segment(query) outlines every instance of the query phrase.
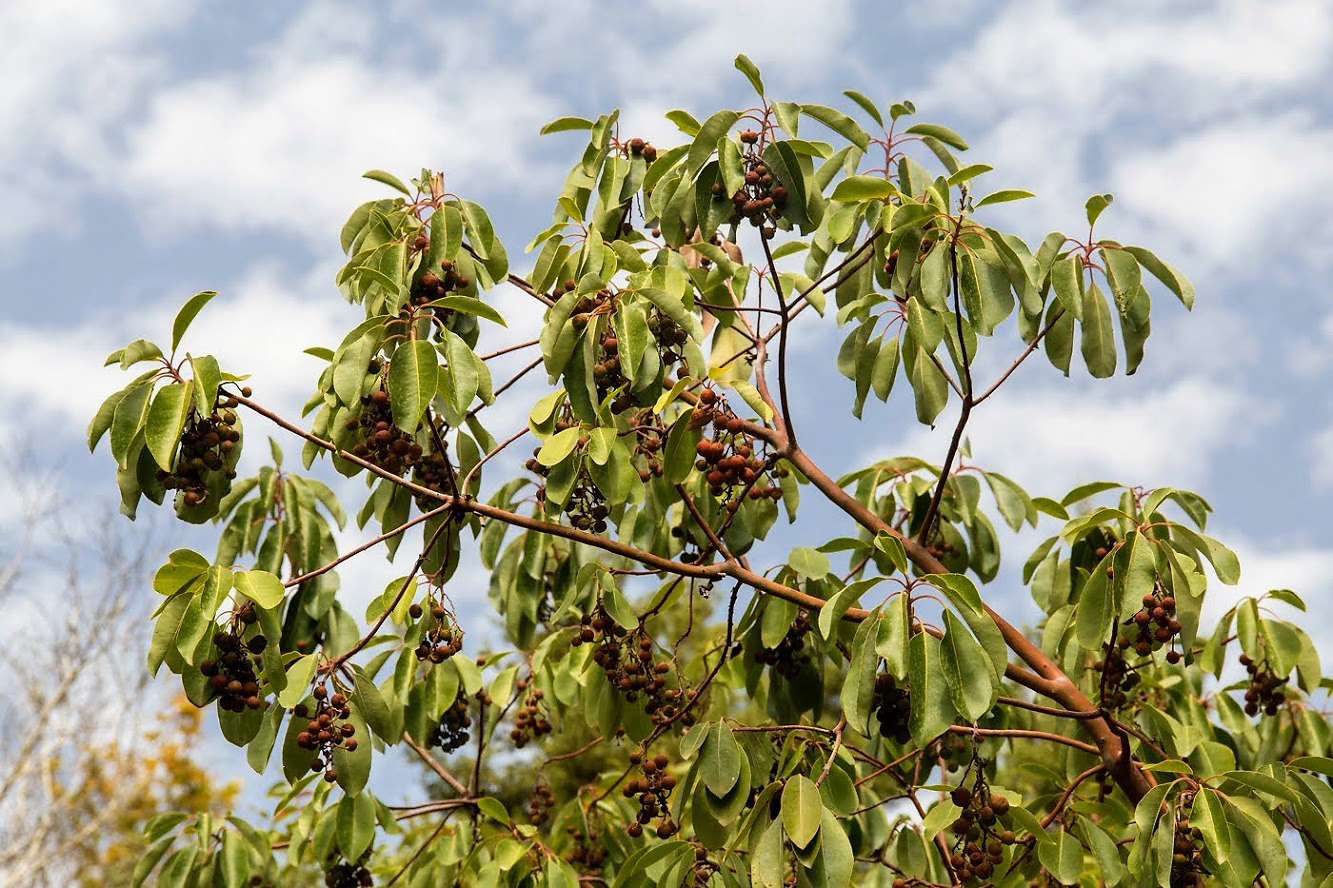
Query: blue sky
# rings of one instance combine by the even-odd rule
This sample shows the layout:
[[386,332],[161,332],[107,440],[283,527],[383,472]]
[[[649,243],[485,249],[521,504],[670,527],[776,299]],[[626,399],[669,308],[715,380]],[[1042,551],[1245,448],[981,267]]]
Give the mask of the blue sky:
[[[840,90],[853,87],[884,103],[911,97],[922,119],[947,124],[970,139],[972,160],[995,166],[986,184],[1038,193],[992,217],[1035,241],[1050,229],[1080,230],[1084,198],[1108,190],[1118,197],[1098,228],[1105,237],[1152,246],[1196,283],[1195,312],[1158,297],[1146,361],[1136,376],[1097,383],[1032,361],[973,420],[974,460],[1049,496],[1096,478],[1194,488],[1217,508],[1210,528],[1242,555],[1241,594],[1288,586],[1319,603],[1333,591],[1333,291],[1333,222],[1326,206],[1333,179],[1333,6],[1320,2],[958,2],[952,3],[771,0],[763,5],[679,0],[607,5],[590,2],[206,4],[197,0],[51,0],[0,5],[7,49],[0,64],[0,282],[0,442],[36,441],[85,509],[115,508],[110,458],[83,448],[83,429],[104,394],[123,384],[101,358],[133,337],[163,338],[176,307],[198,289],[221,291],[191,331],[188,349],[218,354],[225,368],[253,373],[256,398],[296,417],[319,367],[301,348],[335,344],[358,317],[333,288],[339,227],[354,205],[383,191],[359,175],[378,166],[408,177],[424,166],[445,170],[450,189],[486,205],[519,271],[531,263],[520,248],[549,221],[552,198],[581,145],[577,136],[537,137],[545,120],[622,108],[622,130],[668,146],[680,138],[661,113],[681,107],[700,115],[752,101],[731,59],[744,51],[762,67],[770,96],[846,106]],[[839,334],[830,318],[798,329],[794,411],[803,428],[846,428],[850,433],[802,438],[835,471],[901,452],[942,459],[951,418],[932,433],[899,407],[870,406],[859,424],[843,410],[852,386],[832,369]],[[347,593],[363,603],[394,573],[376,561],[344,570]],[[1009,550],[996,595],[1025,613],[1013,580],[1033,534]],[[529,301],[499,292],[515,341],[539,322]],[[496,435],[518,427],[539,388],[493,410]],[[485,620],[484,577],[474,571],[463,599]],[[1220,614],[1238,590],[1215,588],[1209,611]],[[1333,629],[1313,625],[1326,659],[1333,660]],[[0,532],[17,518],[0,500]],[[148,516],[169,543],[177,530]],[[796,527],[780,544],[809,542]],[[207,548],[197,532],[176,537]]]

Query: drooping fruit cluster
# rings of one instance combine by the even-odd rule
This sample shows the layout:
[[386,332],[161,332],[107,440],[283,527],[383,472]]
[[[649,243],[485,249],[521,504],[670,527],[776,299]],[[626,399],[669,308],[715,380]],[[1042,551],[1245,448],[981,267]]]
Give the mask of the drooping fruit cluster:
[[[1191,826],[1187,816],[1183,810],[1176,823],[1173,845],[1169,885],[1173,888],[1202,888],[1207,884],[1206,875],[1208,871],[1204,865],[1202,851],[1199,845],[1202,835],[1202,831]],[[1181,794],[1183,799],[1187,794]]]
[[642,156],[644,160],[651,164],[657,157],[657,150],[652,144],[647,142],[641,138],[636,137],[629,140],[624,144],[623,148],[628,150],[629,155],[634,156]]
[[1273,673],[1266,659],[1259,663],[1243,653],[1238,660],[1246,667],[1250,683],[1244,694],[1246,714],[1253,716],[1261,711],[1268,716],[1275,716],[1286,699],[1286,695],[1282,688],[1289,680],[1284,677],[1280,678]]
[[[750,129],[739,133],[744,159],[744,185],[731,195],[733,210],[729,222],[734,225],[747,218],[754,227],[764,226],[765,237],[771,237],[775,227],[764,223],[776,223],[789,197],[788,189],[774,177],[772,172],[760,157],[757,147],[760,140],[760,134]],[[724,186],[719,181],[712,186],[713,193],[718,196],[724,193]]]
[[439,748],[446,752],[451,752],[465,745],[470,738],[468,730],[473,723],[469,713],[466,693],[460,689],[454,703],[442,713],[427,738],[428,746]]
[[[411,480],[418,485],[437,492],[453,494],[454,471],[447,454],[448,441],[441,435],[437,438],[439,449],[435,446],[423,450],[420,456],[413,461]],[[415,498],[418,505],[424,512],[437,506],[438,502],[418,493]],[[409,448],[409,455],[412,450],[412,444]]]
[[363,409],[359,416],[346,421],[347,431],[361,430],[366,436],[351,448],[352,454],[398,476],[422,457],[423,449],[412,437],[394,425],[388,391],[382,387],[361,398]]
[[1119,638],[1118,643],[1123,650],[1132,647],[1139,656],[1147,656],[1165,644],[1172,644],[1172,650],[1168,651],[1168,661],[1174,664],[1179,661],[1181,654],[1174,649],[1174,640],[1181,631],[1182,625],[1175,617],[1176,600],[1158,585],[1153,591],[1143,595],[1141,608],[1125,621],[1127,629]]
[[296,742],[299,748],[315,752],[310,767],[312,772],[324,771],[324,779],[331,783],[337,780],[337,773],[333,763],[333,752],[335,748],[341,748],[350,753],[357,748],[358,742],[355,736],[355,727],[348,719],[350,711],[347,697],[341,691],[329,695],[326,685],[317,685],[312,692],[315,700],[315,710],[312,714],[302,703],[294,713],[299,718],[309,718],[306,728],[297,735]]
[[661,366],[669,370],[673,365],[682,360],[684,346],[689,340],[689,333],[671,318],[656,308],[648,317],[648,328],[656,340]]
[[[744,422],[737,417],[720,411],[713,412],[714,438],[703,437],[695,447],[699,458],[695,464],[696,469],[704,473],[712,496],[718,498],[727,497],[727,510],[732,511],[739,507],[739,489],[748,485],[750,499],[781,499],[781,489],[774,484],[765,483],[766,460],[755,452],[755,442],[744,432]],[[706,394],[713,390],[705,389],[700,396],[700,406],[710,406],[711,401]]]
[[695,888],[699,888],[708,884],[713,874],[719,870],[719,865],[708,858],[708,852],[706,848],[700,845],[695,847],[695,862],[690,874],[691,880],[685,884]]
[[553,793],[549,785],[544,782],[538,782],[533,788],[533,792],[528,804],[527,810],[529,821],[534,825],[541,825],[549,819],[549,812],[554,803]]
[[619,354],[619,342],[608,326],[607,332],[599,342],[597,357],[592,369],[592,373],[599,402],[615,394],[610,406],[612,413],[619,414],[633,407],[633,399],[629,392],[631,380],[623,374]]
[[[409,299],[411,305],[417,307],[447,297],[452,293],[464,290],[471,284],[470,279],[456,269],[453,261],[447,258],[442,260],[439,274],[429,271],[424,272],[412,286]],[[452,313],[450,309],[440,306],[431,306],[430,310],[443,321]]]
[[374,884],[373,878],[369,870],[364,866],[365,856],[361,860],[354,862],[339,858],[327,866],[325,873],[325,885],[329,888],[365,888]]
[[634,447],[632,458],[638,475],[641,481],[647,482],[653,477],[661,477],[663,473],[663,466],[659,455],[664,445],[666,430],[658,424],[656,417],[651,409],[645,409],[628,417],[628,424],[633,433]]
[[219,707],[225,711],[236,712],[266,708],[267,702],[262,698],[256,673],[257,659],[267,647],[267,638],[260,633],[247,640],[243,639],[244,628],[254,623],[257,618],[253,603],[247,602],[236,609],[227,628],[216,632],[212,639],[217,652],[216,656],[205,660],[200,665],[200,671],[209,681],[209,687],[216,694]]
[[575,845],[564,854],[564,859],[573,864],[578,864],[585,874],[592,874],[600,871],[607,857],[607,847],[596,832],[586,833],[580,829],[572,827],[567,830]]
[[760,647],[755,653],[755,660],[763,665],[771,666],[778,675],[789,680],[794,678],[801,669],[809,665],[811,661],[809,654],[804,652],[805,644],[804,638],[812,628],[809,612],[801,610],[784,636],[774,648]]
[[[462,650],[464,633],[453,616],[441,601],[435,599],[432,592],[432,597],[428,598],[430,609],[430,622],[414,652],[419,662],[429,659],[433,663],[442,663]],[[416,620],[422,619],[427,613],[420,603],[413,603],[409,609],[409,615]]]
[[[205,416],[192,409],[181,436],[179,452],[174,469],[170,472],[160,469],[156,470],[156,478],[166,489],[180,491],[184,504],[189,507],[201,505],[209,496],[209,478],[220,475],[229,480],[236,478],[233,459],[229,464],[229,458],[241,439],[237,416],[233,409],[240,403],[234,398],[220,393],[214,403],[212,412]],[[241,395],[248,397],[251,389],[244,388]]]
[[972,745],[964,735],[958,733],[950,732],[940,737],[931,748],[931,757],[939,761],[943,770],[951,774],[957,772],[967,765],[974,753]]
[[872,699],[871,707],[878,721],[881,736],[902,745],[910,741],[910,690],[897,685],[895,677],[888,671],[877,673]]
[[527,680],[519,680],[518,687],[520,691],[526,691],[526,695],[516,714],[515,725],[509,734],[516,748],[524,748],[534,735],[540,737],[551,734],[552,726],[546,714],[541,711],[545,708],[543,701],[544,694],[541,689],[531,685]]
[[679,831],[668,810],[669,795],[676,785],[676,777],[666,772],[670,761],[666,755],[660,753],[650,758],[644,753],[636,751],[630,754],[630,762],[639,766],[640,777],[629,781],[621,791],[627,799],[637,799],[640,806],[635,819],[627,828],[628,835],[636,838],[642,835],[645,827],[655,818],[660,818],[655,828],[656,835],[660,838],[667,838]]
[[1007,826],[1010,804],[1005,797],[990,792],[979,767],[973,788],[962,784],[951,791],[950,798],[962,811],[950,828],[956,839],[952,846],[951,863],[959,880],[965,883],[987,881],[1004,858],[1004,848],[1016,842],[1015,832]]
[[1102,674],[1099,684],[1101,691],[1100,705],[1106,710],[1114,710],[1124,706],[1128,701],[1128,693],[1138,686],[1141,680],[1139,673],[1131,668],[1124,657],[1121,646],[1103,644],[1103,658],[1093,662],[1092,668]]
[[630,631],[616,623],[599,602],[593,612],[582,615],[578,634],[570,643],[575,646],[587,643],[596,644],[592,659],[605,673],[608,682],[623,694],[627,702],[634,702],[643,696],[645,711],[658,723],[675,716],[681,691],[666,687],[670,664],[669,660],[654,662],[652,638],[640,626]]

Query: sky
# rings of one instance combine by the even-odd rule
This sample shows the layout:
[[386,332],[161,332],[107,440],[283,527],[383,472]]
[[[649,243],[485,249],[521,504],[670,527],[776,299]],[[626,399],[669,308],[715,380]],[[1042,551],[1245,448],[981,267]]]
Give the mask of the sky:
[[[165,339],[176,308],[199,289],[219,290],[184,344],[252,377],[257,399],[295,418],[321,367],[301,349],[335,345],[359,317],[334,289],[340,225],[357,203],[386,193],[360,173],[379,167],[409,178],[424,166],[445,171],[449,189],[486,205],[519,273],[532,265],[521,249],[549,221],[553,196],[583,145],[578,135],[538,136],[546,120],[621,109],[622,130],[666,146],[682,140],[662,113],[681,107],[701,118],[720,107],[747,107],[754,96],[731,62],[742,51],[761,67],[770,96],[853,108],[840,91],[855,88],[882,103],[911,98],[920,118],[957,129],[972,145],[968,160],[993,165],[987,185],[1033,190],[1037,198],[1001,207],[990,219],[1035,243],[1049,230],[1081,231],[1087,195],[1115,193],[1098,233],[1151,247],[1195,282],[1194,312],[1159,294],[1145,361],[1137,375],[1096,382],[1076,368],[1071,380],[1034,359],[978,412],[969,429],[975,463],[1007,474],[1036,494],[1055,496],[1087,479],[1192,488],[1216,507],[1209,531],[1238,550],[1244,571],[1237,588],[1214,586],[1207,612],[1220,615],[1238,595],[1291,587],[1321,610],[1333,589],[1333,321],[1333,218],[1326,209],[1333,178],[1333,5],[1315,0],[1256,2],[893,2],[771,0],[760,4],[651,0],[632,5],[589,2],[432,3],[411,1],[206,4],[197,0],[0,0],[0,80],[0,417],[0,445],[31,450],[56,473],[61,494],[93,518],[115,512],[113,466],[105,450],[88,455],[82,433],[102,397],[125,383],[103,356],[136,337]],[[808,318],[794,336],[793,410],[805,444],[834,473],[897,453],[942,460],[953,414],[929,431],[900,406],[871,404],[858,424],[846,411],[852,388],[832,367],[840,334],[831,319]],[[1041,530],[1010,539],[994,600],[1031,621],[1016,572]],[[353,613],[397,573],[380,561],[357,560],[342,573]],[[147,508],[139,519],[170,547],[212,548],[209,538]],[[512,290],[494,294],[515,342],[541,323],[533,303]],[[486,626],[485,576],[474,566],[459,577],[462,617]],[[492,432],[518,429],[541,388],[526,387],[492,410]],[[246,468],[255,468],[270,430],[253,418]],[[1306,618],[1327,662],[1333,662],[1333,626]],[[771,551],[809,542],[805,523],[779,532]],[[0,492],[0,533],[12,534],[19,515]],[[219,749],[213,765],[243,771],[241,755]],[[1011,330],[994,366],[1006,365],[1017,340]],[[15,619],[36,600],[0,602]],[[339,538],[345,548],[364,538],[352,527]]]

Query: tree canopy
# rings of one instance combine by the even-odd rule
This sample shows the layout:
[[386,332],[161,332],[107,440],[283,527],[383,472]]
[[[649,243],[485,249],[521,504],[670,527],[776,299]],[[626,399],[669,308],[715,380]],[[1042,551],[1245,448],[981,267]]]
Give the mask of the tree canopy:
[[[1239,581],[1237,556],[1205,531],[1211,507],[1197,492],[1104,481],[1035,497],[1010,478],[970,462],[968,422],[1031,359],[1105,378],[1141,365],[1153,301],[1193,306],[1192,285],[1154,252],[1101,235],[1111,195],[1092,196],[1073,236],[1055,231],[1035,246],[991,225],[991,206],[1032,196],[1018,189],[979,187],[991,167],[969,161],[959,133],[847,90],[843,109],[769,98],[757,68],[737,57],[757,97],[753,108],[667,115],[684,138],[664,148],[622,131],[617,114],[553,120],[543,131],[587,134],[548,223],[526,244],[532,270],[517,275],[486,211],[427,169],[409,182],[376,169],[387,196],[356,207],[342,229],[338,291],[365,314],[340,342],[305,350],[325,363],[301,418],[277,415],[243,373],[181,343],[212,291],[186,301],[164,346],[138,339],[107,359],[140,375],[106,400],[89,429],[90,448],[107,439],[127,516],[145,499],[216,530],[216,552],[174,551],[152,580],[159,597],[147,668],[172,672],[257,772],[281,771],[270,823],[198,814],[155,819],[133,878],[168,885],[306,884],[320,871],[328,885],[645,885],[1280,884],[1298,867],[1306,885],[1333,875],[1329,684],[1309,637],[1266,605],[1305,606],[1291,590],[1242,599],[1215,625],[1199,625],[1208,585]],[[956,409],[947,451],[938,462],[903,454],[832,477],[801,444],[874,425],[891,397],[907,400],[925,425]],[[850,381],[847,429],[819,427],[794,414],[792,337],[819,324],[845,331],[832,361]],[[993,609],[1002,589],[998,524],[1047,534],[1024,559],[1020,580],[1045,616],[1029,631]],[[367,785],[375,762],[397,745],[411,749],[438,780],[438,798],[409,808],[386,806]],[[478,652],[449,592],[461,561],[484,564],[504,638]],[[361,615],[345,608],[336,568],[380,549],[405,567]],[[285,464],[279,443],[255,477],[236,477],[241,450],[257,425],[300,445],[302,473]],[[764,541],[814,497],[846,519],[798,529],[810,537],[778,558]],[[543,317],[537,338],[517,341],[491,297],[499,287],[518,287]],[[517,431],[487,423],[534,371],[550,382]],[[345,504],[313,467],[366,481],[364,500]],[[366,541],[340,553],[334,539],[351,510]],[[497,379],[492,368],[528,355],[515,374]]]

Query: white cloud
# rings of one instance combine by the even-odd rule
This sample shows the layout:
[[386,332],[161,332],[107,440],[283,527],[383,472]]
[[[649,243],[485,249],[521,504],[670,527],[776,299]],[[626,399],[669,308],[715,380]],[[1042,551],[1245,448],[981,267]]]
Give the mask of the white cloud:
[[495,184],[521,183],[528,167],[524,149],[547,113],[544,99],[524,77],[496,69],[474,77],[449,67],[425,76],[406,67],[376,65],[353,57],[321,54],[319,58],[280,60],[267,70],[239,72],[184,84],[157,95],[145,122],[131,133],[123,188],[137,201],[144,218],[158,226],[217,227],[238,231],[276,229],[308,238],[320,247],[334,242],[345,215],[361,200],[392,194],[385,187],[357,179],[366,169],[385,168],[409,176],[425,166],[447,170],[447,185],[464,193]]
[[[1211,532],[1236,552],[1241,562],[1241,581],[1235,586],[1225,586],[1211,579],[1200,625],[1210,632],[1222,614],[1242,597],[1258,597],[1273,589],[1289,589],[1296,592],[1316,614],[1321,603],[1333,596],[1333,549],[1310,545],[1284,547],[1261,543],[1256,540],[1210,527]],[[1333,654],[1333,627],[1326,620],[1314,619],[1280,603],[1265,604],[1279,618],[1294,622],[1308,633],[1326,663]]]
[[1333,424],[1312,435],[1310,442],[1311,462],[1311,478],[1318,485],[1322,487],[1333,487]]
[[111,127],[127,112],[153,74],[161,70],[160,54],[153,42],[188,18],[196,3],[164,0],[54,0],[37,4],[11,3],[0,5],[0,33],[5,34],[5,50],[0,57],[0,153],[0,202],[7,208],[0,220],[0,245],[53,224],[69,224],[70,172],[100,165],[110,152]]
[[1208,260],[1253,274],[1280,245],[1304,244],[1313,258],[1333,258],[1333,248],[1328,246],[1333,234],[1321,197],[1333,186],[1333,129],[1317,124],[1302,113],[1282,117],[1231,119],[1181,137],[1165,146],[1142,146],[1115,159],[1109,179],[1128,208],[1185,242],[1184,246]]
[[[1222,445],[1234,439],[1237,419],[1243,414],[1253,419],[1252,399],[1235,389],[1198,378],[1184,378],[1152,391],[1116,394],[1104,385],[1098,391],[1066,383],[1058,388],[1037,386],[1008,390],[975,410],[966,432],[974,443],[974,463],[1008,475],[1037,495],[1059,496],[1082,481],[1113,480],[1136,485],[1194,487],[1207,479],[1212,457]],[[876,452],[871,459],[898,453],[929,454],[931,459],[942,460],[957,415],[952,409],[939,419],[934,430],[916,429],[894,446]]]

